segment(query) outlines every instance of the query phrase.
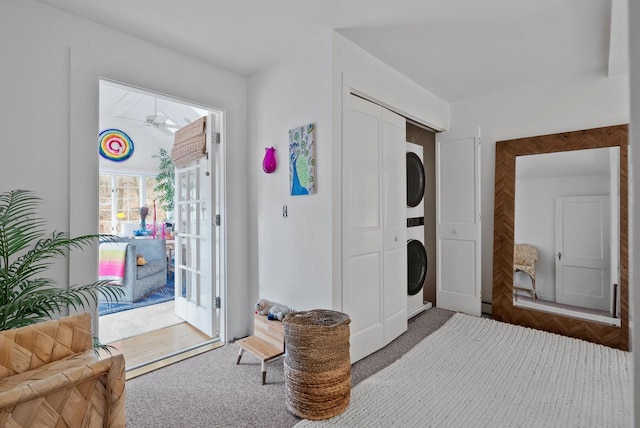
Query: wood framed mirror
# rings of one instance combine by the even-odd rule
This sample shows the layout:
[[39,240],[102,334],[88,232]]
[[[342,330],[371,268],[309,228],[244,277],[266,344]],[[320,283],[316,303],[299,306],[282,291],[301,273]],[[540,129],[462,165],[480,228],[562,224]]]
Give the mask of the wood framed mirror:
[[[494,229],[493,288],[492,317],[498,320],[577,338],[624,350],[629,350],[629,318],[628,243],[628,181],[627,168],[628,128],[626,124],[607,127],[496,142]],[[517,167],[530,155],[572,152],[579,154],[590,149],[615,148],[615,155],[608,154],[619,170],[610,195],[602,198],[611,201],[612,234],[615,253],[611,252],[614,265],[611,269],[613,276],[607,271],[597,275],[605,279],[617,278],[618,284],[610,284],[612,308],[607,316],[592,316],[593,310],[568,307],[555,302],[555,296],[545,298],[540,294],[542,273],[536,281],[534,272],[535,288],[530,298],[519,296],[520,288],[513,280],[523,273],[514,268],[514,247],[517,229],[516,224],[526,223],[520,219],[516,223],[516,200],[523,197],[517,197],[517,187],[526,188],[519,179],[516,185]],[[542,267],[547,264],[548,277],[580,278],[567,287],[571,290],[576,290],[579,284],[588,283],[588,274],[567,276],[557,263],[563,256],[557,236],[555,243],[539,250],[537,263]],[[558,210],[560,197],[556,193],[554,201],[538,205],[541,211],[545,209],[549,218],[555,219],[555,224],[550,225],[553,234],[558,235],[559,224],[563,221]],[[582,248],[596,234],[591,230],[579,234],[574,247]],[[567,221],[570,226],[582,222],[585,210],[578,209],[579,222]],[[555,205],[555,213],[548,213],[551,205]],[[605,294],[610,291],[591,291],[595,294]],[[577,179],[573,181],[587,181],[584,177]],[[599,246],[605,252],[606,243]],[[560,295],[560,291],[547,293]],[[553,176],[547,175],[547,180]]]

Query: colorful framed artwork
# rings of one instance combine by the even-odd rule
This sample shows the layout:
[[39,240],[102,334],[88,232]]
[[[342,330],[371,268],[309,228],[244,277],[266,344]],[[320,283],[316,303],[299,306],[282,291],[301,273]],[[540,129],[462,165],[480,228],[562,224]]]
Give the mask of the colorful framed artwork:
[[112,161],[119,162],[124,161],[130,157],[134,151],[134,144],[130,137],[123,131],[116,129],[107,129],[99,133],[99,154],[104,158]]
[[315,143],[315,124],[310,124],[289,130],[289,162],[290,187],[291,195],[306,195],[315,193],[316,189],[316,174]]

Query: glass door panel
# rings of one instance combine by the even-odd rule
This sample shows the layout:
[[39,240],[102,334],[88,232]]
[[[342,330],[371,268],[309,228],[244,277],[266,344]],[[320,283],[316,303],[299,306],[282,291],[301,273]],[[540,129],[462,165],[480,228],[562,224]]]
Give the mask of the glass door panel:
[[[215,321],[216,279],[216,264],[215,257],[216,229],[213,224],[214,216],[213,211],[215,199],[213,178],[215,174],[211,152],[211,130],[207,129],[207,156],[176,170],[176,196],[175,200],[176,224],[176,248],[181,248],[181,251],[175,251],[178,258],[176,265],[176,282],[184,285],[180,290],[176,289],[176,314],[205,333],[212,337],[216,335]],[[209,120],[206,126],[209,128],[211,121]]]

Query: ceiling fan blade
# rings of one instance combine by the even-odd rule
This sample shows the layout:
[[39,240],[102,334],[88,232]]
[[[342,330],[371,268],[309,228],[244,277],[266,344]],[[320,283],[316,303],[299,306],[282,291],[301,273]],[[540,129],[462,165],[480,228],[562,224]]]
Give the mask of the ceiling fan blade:
[[159,125],[164,125],[167,120],[167,117],[162,115],[155,115],[155,116],[152,121],[154,125],[161,126]]
[[117,118],[122,119],[123,119],[136,122],[140,124],[144,124],[144,121],[137,119],[129,117],[123,116],[116,116]]

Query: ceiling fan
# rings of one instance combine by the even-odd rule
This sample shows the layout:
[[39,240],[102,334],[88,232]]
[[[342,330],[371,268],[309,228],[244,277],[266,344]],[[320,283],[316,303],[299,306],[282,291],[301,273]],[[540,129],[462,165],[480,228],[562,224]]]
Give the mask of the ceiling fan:
[[118,116],[125,119],[132,120],[138,122],[142,126],[152,126],[168,136],[173,136],[172,130],[176,130],[181,127],[174,123],[166,116],[162,114],[158,113],[157,102],[157,98],[154,98],[154,113],[144,116],[144,120],[123,116]]
[[166,115],[158,114],[157,103],[157,98],[154,98],[154,114],[145,116],[145,124],[159,128],[164,128],[179,129],[179,126],[172,123],[166,123],[169,119]]

